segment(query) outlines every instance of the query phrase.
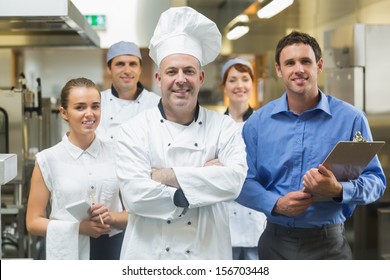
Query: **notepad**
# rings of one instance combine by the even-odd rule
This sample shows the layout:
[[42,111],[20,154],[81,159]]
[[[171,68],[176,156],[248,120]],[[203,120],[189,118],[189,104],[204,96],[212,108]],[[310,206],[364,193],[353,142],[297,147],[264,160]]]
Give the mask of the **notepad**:
[[90,205],[85,199],[67,205],[65,206],[66,210],[76,218],[80,222],[89,218],[88,209],[89,211]]
[[382,141],[360,142],[348,141],[339,141],[325,159],[323,163],[324,166],[333,172],[338,181],[345,181],[357,179],[359,176],[369,163],[384,145],[386,143]]

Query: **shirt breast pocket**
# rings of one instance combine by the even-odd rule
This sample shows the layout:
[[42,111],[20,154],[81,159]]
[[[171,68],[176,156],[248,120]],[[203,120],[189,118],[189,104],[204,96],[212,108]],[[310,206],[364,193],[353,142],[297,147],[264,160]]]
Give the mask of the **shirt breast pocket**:
[[105,179],[102,179],[98,184],[99,194],[100,192],[100,198],[98,195],[96,203],[102,203],[105,205],[110,205],[111,202],[116,199],[116,196],[119,196],[119,189],[118,180],[115,178],[109,178]]

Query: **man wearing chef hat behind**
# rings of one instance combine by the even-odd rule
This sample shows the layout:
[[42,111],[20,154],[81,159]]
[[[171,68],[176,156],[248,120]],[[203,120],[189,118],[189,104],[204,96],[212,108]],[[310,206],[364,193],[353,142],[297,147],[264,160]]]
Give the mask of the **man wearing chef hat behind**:
[[125,206],[130,215],[121,253],[121,259],[232,259],[229,228],[228,212],[222,202],[234,199],[239,195],[247,170],[245,148],[240,132],[232,119],[199,106],[197,98],[205,77],[203,66],[213,61],[219,53],[221,45],[221,36],[214,22],[189,7],[175,7],[162,13],[150,43],[150,55],[158,66],[158,71],[155,75],[155,79],[161,90],[162,99],[157,107],[143,112],[121,126],[117,144],[117,172]]
[[104,141],[115,141],[118,133],[119,127],[122,123],[144,110],[157,106],[160,96],[147,90],[139,80],[142,72],[142,57],[139,47],[133,42],[121,41],[112,45],[108,50],[106,57],[107,68],[112,80],[112,84],[111,88],[106,90],[101,93],[101,121],[96,131],[99,138]]

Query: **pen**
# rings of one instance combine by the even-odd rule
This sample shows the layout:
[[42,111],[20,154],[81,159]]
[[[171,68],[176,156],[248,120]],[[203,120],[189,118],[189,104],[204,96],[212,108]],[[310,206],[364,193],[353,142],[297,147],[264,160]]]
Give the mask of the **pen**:
[[[92,206],[95,205],[94,195],[95,194],[91,193],[90,198],[91,196]],[[101,214],[99,214],[100,221],[103,226],[104,224],[104,222],[102,218]]]
[[99,214],[99,217],[102,225],[104,225],[104,222],[102,218],[101,214]]

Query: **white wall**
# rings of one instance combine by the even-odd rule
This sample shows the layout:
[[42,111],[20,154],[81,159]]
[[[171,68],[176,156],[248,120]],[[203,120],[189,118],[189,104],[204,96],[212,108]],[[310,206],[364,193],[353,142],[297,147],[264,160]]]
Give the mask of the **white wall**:
[[25,65],[24,69],[27,81],[28,88],[32,89],[36,89],[36,78],[40,77],[42,84],[42,97],[58,97],[62,88],[67,81],[73,78],[80,77],[85,77],[90,79],[99,85],[102,84],[103,71],[104,71],[103,65],[102,51],[99,49],[80,49],[55,48],[51,49],[25,49]]
[[107,48],[114,43],[121,40],[136,42],[140,47],[148,47],[151,36],[152,37],[154,29],[161,13],[170,7],[170,0],[94,0],[92,5],[90,0],[72,0],[75,6],[79,9],[82,14],[105,15],[106,19],[107,27],[105,31],[98,31],[102,48]]

